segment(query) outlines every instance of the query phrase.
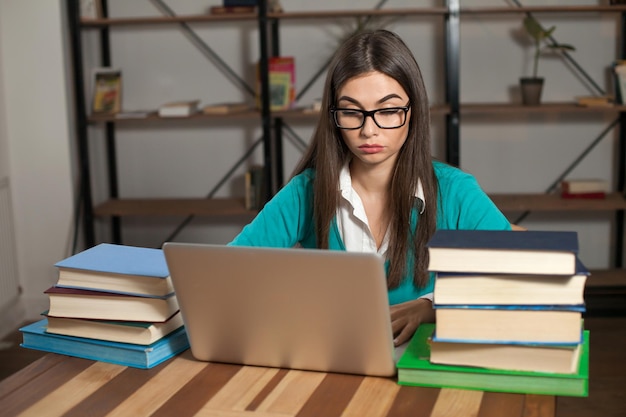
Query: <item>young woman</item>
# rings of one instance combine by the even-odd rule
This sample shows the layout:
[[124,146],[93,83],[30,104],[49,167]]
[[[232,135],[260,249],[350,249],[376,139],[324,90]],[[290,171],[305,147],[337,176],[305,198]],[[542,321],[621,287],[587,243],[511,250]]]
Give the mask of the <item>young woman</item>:
[[230,244],[237,245],[279,247],[301,246],[307,248],[377,252],[386,258],[391,319],[396,345],[406,342],[421,323],[434,321],[432,303],[433,277],[427,272],[428,256],[426,244],[436,229],[510,229],[509,222],[482,190],[473,176],[440,162],[433,162],[430,152],[429,103],[419,67],[409,49],[397,35],[385,30],[354,35],[337,50],[328,71],[319,120],[310,145],[295,171],[295,175]]

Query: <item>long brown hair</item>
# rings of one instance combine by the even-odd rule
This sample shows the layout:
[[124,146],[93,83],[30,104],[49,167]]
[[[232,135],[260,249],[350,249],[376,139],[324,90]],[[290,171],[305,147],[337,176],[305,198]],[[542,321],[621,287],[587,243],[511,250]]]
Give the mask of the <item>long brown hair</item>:
[[[327,249],[330,226],[339,206],[339,174],[343,165],[350,159],[351,154],[330,114],[330,108],[336,104],[337,93],[347,81],[357,76],[374,71],[382,73],[395,79],[410,97],[411,109],[407,139],[399,153],[390,184],[389,212],[393,213],[390,225],[390,243],[387,256],[390,263],[388,274],[388,287],[393,288],[399,285],[407,269],[407,261],[412,260],[414,283],[421,288],[428,282],[428,255],[426,244],[436,228],[438,183],[434,173],[430,151],[430,121],[429,102],[419,67],[413,55],[404,42],[395,34],[386,30],[357,33],[343,43],[336,52],[329,66],[322,101],[320,117],[309,147],[295,170],[295,175],[310,167],[315,170],[314,191],[314,214],[318,248]],[[424,192],[426,205],[419,219],[415,235],[410,232],[412,211],[419,207],[414,196],[420,179]]]

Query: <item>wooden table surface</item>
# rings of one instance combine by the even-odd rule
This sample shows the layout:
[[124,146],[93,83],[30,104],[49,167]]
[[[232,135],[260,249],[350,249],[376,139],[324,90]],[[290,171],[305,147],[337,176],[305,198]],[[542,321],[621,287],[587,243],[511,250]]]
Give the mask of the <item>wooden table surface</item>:
[[260,417],[313,416],[317,417],[348,416],[392,416],[433,417],[437,416],[520,417],[555,417],[555,397],[551,396],[493,393],[465,390],[398,386],[395,379],[200,362],[193,359],[189,351],[150,370],[144,370],[53,354],[47,355],[0,383],[0,416],[91,416],[159,416],[176,417],[195,416]]

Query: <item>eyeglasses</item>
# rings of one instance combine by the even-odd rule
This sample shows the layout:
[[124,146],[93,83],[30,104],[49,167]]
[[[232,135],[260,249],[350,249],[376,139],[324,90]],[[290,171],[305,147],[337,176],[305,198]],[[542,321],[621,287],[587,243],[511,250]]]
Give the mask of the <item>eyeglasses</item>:
[[362,128],[367,117],[371,117],[377,126],[382,129],[394,129],[402,127],[406,122],[406,117],[407,113],[410,108],[410,102],[407,106],[399,107],[392,107],[379,109],[368,111],[351,108],[331,108],[330,111],[333,116],[336,126],[341,129],[353,130]]

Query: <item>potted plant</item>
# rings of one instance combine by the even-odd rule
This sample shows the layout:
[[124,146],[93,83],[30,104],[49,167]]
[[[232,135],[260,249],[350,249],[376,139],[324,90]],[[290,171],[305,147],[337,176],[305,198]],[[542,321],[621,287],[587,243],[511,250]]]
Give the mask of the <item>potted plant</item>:
[[566,50],[575,51],[574,47],[567,44],[560,44],[549,39],[556,28],[555,25],[548,29],[544,29],[536,19],[529,14],[523,21],[523,25],[526,32],[532,40],[534,48],[533,61],[533,71],[531,77],[521,77],[520,82],[522,97],[522,101],[524,105],[535,105],[539,104],[543,87],[544,78],[538,76],[538,65],[540,56],[547,51],[557,52]]

